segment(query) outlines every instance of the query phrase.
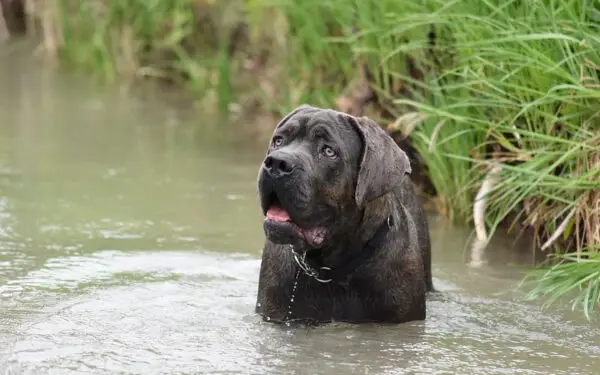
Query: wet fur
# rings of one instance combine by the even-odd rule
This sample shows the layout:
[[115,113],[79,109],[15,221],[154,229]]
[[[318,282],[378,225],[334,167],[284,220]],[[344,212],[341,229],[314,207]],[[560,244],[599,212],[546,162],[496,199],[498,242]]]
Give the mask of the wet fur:
[[[301,248],[307,244],[284,231],[274,232],[265,228],[266,238],[260,270],[256,310],[266,321],[279,322],[288,320],[315,323],[338,321],[357,323],[375,322],[384,323],[399,323],[426,318],[425,296],[427,291],[432,290],[430,245],[428,225],[420,200],[415,193],[409,177],[410,165],[405,154],[377,124],[365,117],[359,118],[335,111],[308,106],[301,106],[290,113],[277,126],[274,135],[291,128],[290,144],[276,150],[270,145],[267,156],[279,151],[295,161],[299,168],[286,180],[274,182],[265,177],[264,168],[260,170],[258,183],[263,211],[267,209],[268,192],[277,188],[292,219],[304,227],[324,225],[329,234],[321,249],[323,263],[333,268],[345,259],[354,255],[350,251],[353,244],[367,242],[390,214],[394,217],[394,225],[388,232],[382,245],[375,254],[343,280],[326,284],[320,283],[300,272],[294,301],[289,315],[291,294],[298,270],[288,243]],[[325,125],[334,132],[341,147],[340,162],[335,172],[311,152],[314,140],[306,137],[307,132],[318,124]],[[300,141],[293,143],[293,137],[299,137]]]

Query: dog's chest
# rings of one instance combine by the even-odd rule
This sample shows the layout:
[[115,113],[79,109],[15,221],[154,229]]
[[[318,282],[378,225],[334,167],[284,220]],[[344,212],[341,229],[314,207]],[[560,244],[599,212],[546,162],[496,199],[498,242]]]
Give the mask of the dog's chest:
[[290,320],[303,319],[309,319],[323,322],[340,320],[345,321],[361,320],[367,318],[369,314],[370,296],[366,290],[350,283],[321,283],[315,280],[307,278],[304,282],[299,282],[293,297],[290,293],[290,299],[294,298],[288,313]]

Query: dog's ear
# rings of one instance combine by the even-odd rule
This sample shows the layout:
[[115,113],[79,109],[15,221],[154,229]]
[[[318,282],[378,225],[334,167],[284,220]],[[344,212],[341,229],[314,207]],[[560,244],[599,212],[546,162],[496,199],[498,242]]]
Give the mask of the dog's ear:
[[396,185],[402,182],[406,175],[411,174],[411,169],[410,162],[406,154],[380,126],[372,120],[367,117],[358,117],[350,116],[350,121],[354,126],[360,135],[364,145],[358,173],[355,195],[356,204],[360,207],[364,207],[369,202],[393,190]]

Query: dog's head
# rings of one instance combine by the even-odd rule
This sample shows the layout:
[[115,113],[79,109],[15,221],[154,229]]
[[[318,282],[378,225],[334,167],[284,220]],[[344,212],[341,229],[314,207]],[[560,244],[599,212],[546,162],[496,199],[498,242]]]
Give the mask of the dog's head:
[[324,247],[332,237],[351,231],[361,217],[363,209],[372,201],[390,192],[411,170],[407,156],[376,123],[365,117],[356,117],[337,111],[304,105],[297,108],[283,118],[276,127],[259,173],[258,184],[262,209],[265,216],[264,228],[267,238],[275,243],[292,245],[299,249],[312,249]]

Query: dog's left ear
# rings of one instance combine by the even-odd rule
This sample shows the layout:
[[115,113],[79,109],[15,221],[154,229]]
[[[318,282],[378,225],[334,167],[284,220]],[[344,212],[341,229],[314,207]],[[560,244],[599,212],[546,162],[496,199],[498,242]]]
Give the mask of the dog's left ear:
[[360,207],[364,207],[369,202],[393,190],[395,186],[401,183],[404,178],[412,172],[409,159],[406,154],[380,126],[372,120],[367,117],[359,117],[349,116],[349,120],[354,126],[360,135],[362,139],[364,146],[359,169],[355,195],[356,204]]

